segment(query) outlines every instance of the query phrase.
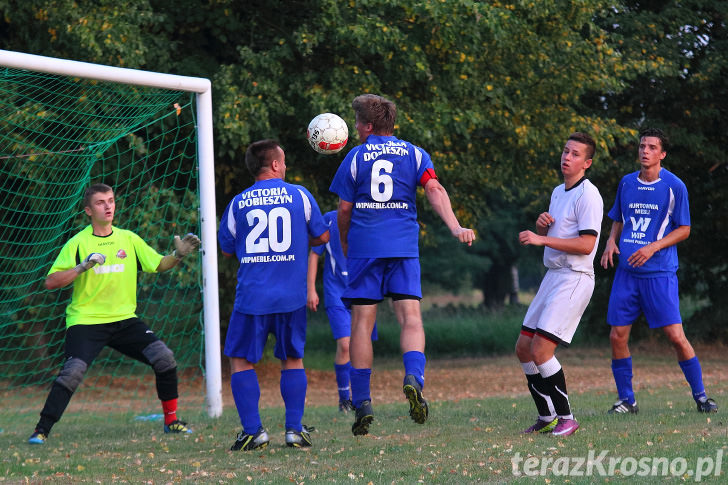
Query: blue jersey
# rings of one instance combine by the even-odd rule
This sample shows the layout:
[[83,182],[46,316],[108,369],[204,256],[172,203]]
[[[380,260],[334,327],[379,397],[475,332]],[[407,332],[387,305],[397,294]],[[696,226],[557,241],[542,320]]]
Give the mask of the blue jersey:
[[341,296],[347,284],[348,276],[346,265],[346,259],[343,254],[339,237],[339,233],[337,223],[337,211],[331,211],[324,214],[324,221],[328,224],[330,235],[330,239],[327,244],[314,247],[311,249],[320,256],[326,251],[323,266],[324,303],[326,308],[339,306],[343,308],[344,304],[341,300]]
[[635,268],[626,263],[629,256],[645,245],[661,239],[680,226],[690,226],[688,195],[686,187],[680,179],[663,167],[656,182],[645,182],[638,179],[639,172],[634,172],[623,177],[619,185],[614,205],[607,215],[612,219],[624,224],[619,243],[619,266],[637,276],[647,277],[676,272],[678,268],[677,246],[673,245],[656,252],[643,266]]
[[339,168],[330,187],[342,200],[353,203],[351,222],[348,237],[348,257],[357,258],[419,257],[418,245],[419,227],[417,222],[416,199],[416,189],[427,169],[435,173],[429,154],[417,146],[392,136],[370,135],[365,143],[354,148],[348,153]]
[[309,237],[320,237],[327,229],[315,199],[304,187],[287,183],[276,178],[259,181],[232,199],[222,216],[218,237],[222,251],[236,255],[240,263],[234,309],[240,313],[256,315],[291,312],[305,306],[307,296],[306,283]]

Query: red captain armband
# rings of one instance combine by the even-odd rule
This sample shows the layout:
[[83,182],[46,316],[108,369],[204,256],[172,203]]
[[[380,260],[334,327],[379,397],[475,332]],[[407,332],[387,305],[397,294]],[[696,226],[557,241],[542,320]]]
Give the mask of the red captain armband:
[[420,185],[424,187],[429,180],[433,179],[438,180],[438,178],[436,174],[435,173],[434,169],[430,168],[426,169],[422,176],[420,180]]

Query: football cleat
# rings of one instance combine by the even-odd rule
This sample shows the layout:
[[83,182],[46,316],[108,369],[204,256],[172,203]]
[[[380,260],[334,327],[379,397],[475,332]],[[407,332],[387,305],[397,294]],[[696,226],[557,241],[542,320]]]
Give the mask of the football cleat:
[[579,423],[575,419],[559,418],[558,422],[554,428],[553,427],[552,434],[555,436],[567,436],[572,434],[576,432],[579,428]]
[[637,414],[639,411],[636,401],[632,404],[630,404],[625,400],[621,400],[616,402],[608,412],[608,414]]
[[178,433],[187,434],[192,433],[192,430],[187,427],[187,423],[179,420],[176,420],[168,425],[164,424],[164,433]]
[[45,444],[45,443],[47,439],[47,434],[41,430],[37,430],[29,437],[28,442],[30,444]]
[[428,419],[428,405],[426,401],[422,396],[421,387],[413,375],[407,375],[404,380],[403,391],[409,402],[410,411],[409,412],[410,416],[415,423],[422,424]]
[[343,413],[347,413],[354,410],[354,408],[353,404],[351,400],[344,400],[340,401],[338,406],[339,412]]
[[707,400],[697,402],[697,408],[699,412],[708,413],[717,412],[718,407],[714,400],[710,398],[705,399]]
[[522,434],[526,434],[538,432],[539,433],[546,433],[550,432],[554,429],[557,424],[558,420],[554,418],[554,419],[550,421],[546,421],[539,418],[536,423],[523,431],[522,430]]
[[371,424],[374,419],[372,410],[371,401],[365,399],[356,410],[355,416],[355,420],[352,426],[352,431],[355,436],[368,434],[369,425]]
[[300,432],[292,429],[286,430],[285,437],[285,442],[288,447],[294,447],[299,448],[304,447],[308,447],[312,446],[312,441],[310,435],[311,432],[315,431],[315,428],[304,425],[302,425],[302,429]]
[[266,430],[261,426],[255,434],[247,434],[243,431],[237,434],[236,442],[231,446],[230,450],[235,451],[239,450],[248,451],[256,449],[262,449],[268,446],[269,442],[269,437]]

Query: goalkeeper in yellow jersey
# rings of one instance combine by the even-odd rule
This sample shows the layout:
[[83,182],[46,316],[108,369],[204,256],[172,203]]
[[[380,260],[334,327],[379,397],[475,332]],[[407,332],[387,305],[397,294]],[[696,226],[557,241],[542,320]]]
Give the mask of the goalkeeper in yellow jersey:
[[169,433],[191,433],[190,428],[176,416],[178,392],[177,365],[172,352],[136,315],[137,272],[163,272],[175,267],[183,257],[193,252],[200,244],[199,238],[191,233],[183,237],[175,236],[174,243],[176,248],[171,255],[161,256],[135,233],[112,226],[115,209],[114,189],[104,184],[94,184],[85,191],[83,202],[86,213],[92,222],[66,243],[50,269],[45,282],[46,289],[53,290],[73,284],[73,295],[66,311],[66,330],[64,363],[50,390],[35,430],[28,440],[29,444],[44,444],[54,424],[59,420],[88,368],[105,346],[151,366],[155,374],[157,391],[164,413],[164,432]]

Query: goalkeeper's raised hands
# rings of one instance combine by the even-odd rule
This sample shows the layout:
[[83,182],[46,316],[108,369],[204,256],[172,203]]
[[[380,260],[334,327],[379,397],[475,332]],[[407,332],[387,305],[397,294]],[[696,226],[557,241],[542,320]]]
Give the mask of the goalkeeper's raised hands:
[[181,259],[189,254],[199,247],[200,243],[200,239],[195,235],[191,233],[187,233],[184,237],[180,238],[177,234],[174,238],[175,249],[173,254],[177,259]]
[[98,253],[91,253],[80,263],[74,268],[76,272],[80,274],[90,269],[97,264],[103,265],[105,261],[105,255]]
[[196,235],[189,233],[182,237],[178,236],[174,236],[174,244],[175,248],[171,254],[164,257],[159,264],[156,271],[161,272],[166,271],[174,267],[185,257],[197,249],[200,245],[200,239]]

